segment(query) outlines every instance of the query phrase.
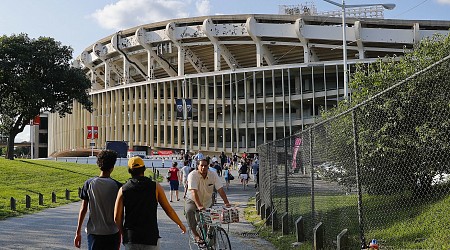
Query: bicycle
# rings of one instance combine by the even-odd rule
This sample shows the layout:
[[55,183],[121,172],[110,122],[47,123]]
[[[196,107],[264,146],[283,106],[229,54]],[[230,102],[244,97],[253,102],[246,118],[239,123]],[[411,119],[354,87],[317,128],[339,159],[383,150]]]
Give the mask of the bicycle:
[[228,224],[234,222],[239,222],[239,213],[236,208],[226,209],[208,209],[199,211],[199,216],[197,228],[198,233],[205,244],[203,245],[198,245],[195,241],[194,235],[190,229],[189,232],[189,245],[191,250],[195,249],[218,250],[231,250],[231,244],[227,233],[224,228],[222,228],[221,224]]

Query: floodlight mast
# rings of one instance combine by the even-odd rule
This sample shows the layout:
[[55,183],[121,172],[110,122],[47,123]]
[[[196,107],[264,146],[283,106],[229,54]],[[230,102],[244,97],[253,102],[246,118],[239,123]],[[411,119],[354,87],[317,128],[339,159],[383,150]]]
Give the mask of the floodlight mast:
[[342,0],[342,4],[329,0],[322,0],[336,6],[340,7],[342,11],[342,21],[343,53],[343,68],[344,77],[343,81],[344,85],[344,99],[348,99],[349,95],[348,84],[348,78],[347,73],[348,75],[347,62],[347,52],[346,31],[346,9],[349,8],[368,7],[381,6],[386,9],[390,10],[394,9],[396,5],[394,4],[365,4],[351,5],[347,5],[345,4],[345,0]]

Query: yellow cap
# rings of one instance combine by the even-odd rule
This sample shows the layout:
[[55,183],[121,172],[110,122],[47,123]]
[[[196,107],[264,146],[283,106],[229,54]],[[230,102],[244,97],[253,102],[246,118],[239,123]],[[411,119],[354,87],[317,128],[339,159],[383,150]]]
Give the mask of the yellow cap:
[[128,162],[128,166],[130,169],[134,169],[138,168],[145,167],[145,166],[144,162],[142,158],[137,156],[133,156],[135,157],[130,158]]

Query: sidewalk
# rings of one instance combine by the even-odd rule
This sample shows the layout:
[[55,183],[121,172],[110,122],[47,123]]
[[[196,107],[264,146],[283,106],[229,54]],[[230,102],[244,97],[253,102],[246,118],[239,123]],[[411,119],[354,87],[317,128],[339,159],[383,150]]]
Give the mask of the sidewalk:
[[[75,232],[80,202],[78,202],[55,208],[51,208],[41,212],[0,221],[0,249],[76,249],[73,245],[73,238]],[[247,250],[264,250],[275,249],[272,245],[266,241],[258,238],[246,238],[241,235],[254,229],[253,226],[244,220],[243,214],[243,210],[246,206],[248,198],[255,195],[255,190],[251,181],[245,191],[237,178],[231,182],[230,190],[225,190],[231,203],[238,205],[241,211],[240,223],[230,224],[229,232],[232,249]],[[161,249],[189,249],[187,234],[182,235],[177,225],[171,221],[161,208],[158,208],[158,223],[161,239]],[[180,201],[171,203],[181,220],[186,224],[186,220],[183,214],[183,191],[181,188],[180,193]],[[83,234],[81,249],[87,249],[86,243],[87,239],[86,234]],[[161,184],[166,191],[167,198],[169,196],[169,187],[168,182],[162,182]],[[165,174],[166,169],[160,169],[160,173]],[[236,170],[232,172],[237,177]],[[221,197],[217,199],[221,203]],[[227,229],[226,224],[223,228]]]

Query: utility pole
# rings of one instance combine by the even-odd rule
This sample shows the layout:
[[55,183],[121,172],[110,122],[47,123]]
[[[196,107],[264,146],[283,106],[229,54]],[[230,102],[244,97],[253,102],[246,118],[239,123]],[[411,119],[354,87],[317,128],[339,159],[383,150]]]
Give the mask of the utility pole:
[[183,84],[182,84],[183,102],[183,111],[184,129],[184,133],[185,151],[185,155],[188,151],[188,130],[187,126],[188,114],[186,100],[187,93],[186,95],[187,87],[186,77],[184,77]]

